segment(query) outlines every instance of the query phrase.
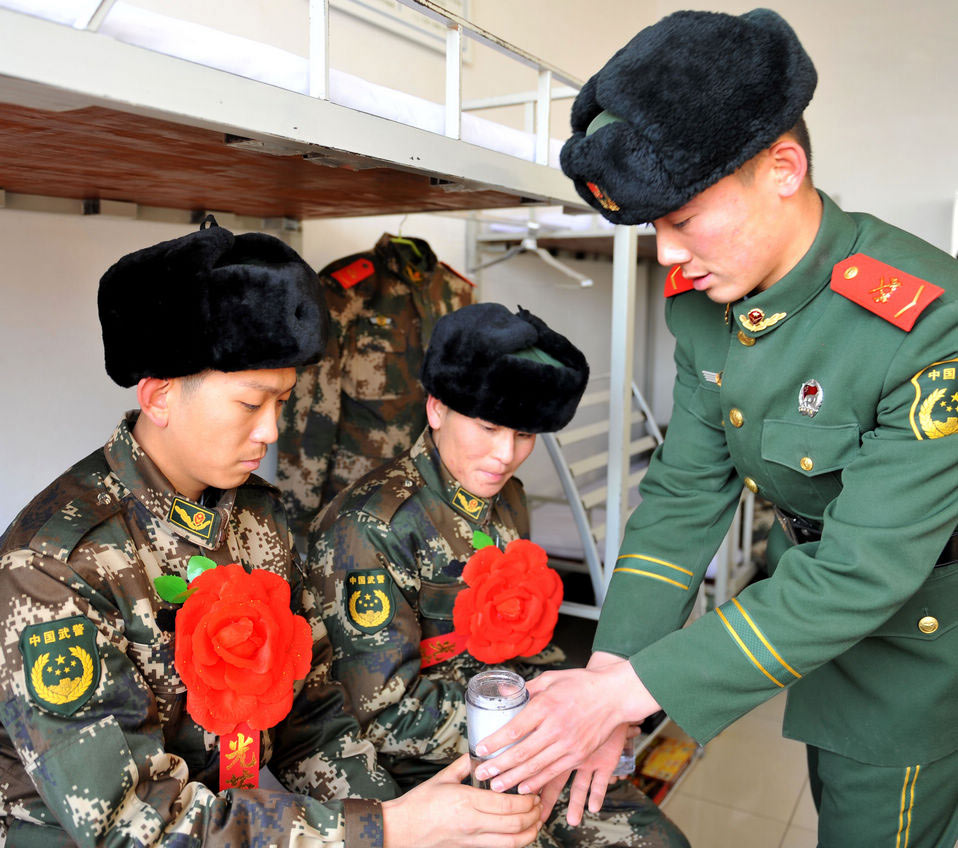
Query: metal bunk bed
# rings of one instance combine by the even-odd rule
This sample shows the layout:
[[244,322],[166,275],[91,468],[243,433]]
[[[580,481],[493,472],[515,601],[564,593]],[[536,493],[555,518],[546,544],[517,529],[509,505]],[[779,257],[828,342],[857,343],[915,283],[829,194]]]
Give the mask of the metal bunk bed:
[[[552,100],[574,95],[582,82],[427,0],[400,0],[403,5],[441,24],[445,33],[445,100],[439,133],[332,102],[329,60],[329,0],[309,0],[309,50],[300,91],[131,43],[101,32],[124,5],[116,0],[89,1],[68,25],[10,9],[45,0],[0,0],[0,208],[29,208],[37,197],[55,200],[56,210],[166,220],[171,209],[199,221],[208,211],[237,216],[239,226],[295,230],[295,222],[324,217],[545,205],[588,211],[553,161],[548,129]],[[604,562],[614,561],[628,507],[629,419],[632,402],[631,350],[634,339],[635,270],[639,235],[636,227],[614,228],[614,266]],[[462,103],[462,48],[465,37],[485,45],[536,71],[538,85],[534,92]],[[463,127],[473,128],[469,111],[525,103],[532,132],[529,159],[464,141]]]

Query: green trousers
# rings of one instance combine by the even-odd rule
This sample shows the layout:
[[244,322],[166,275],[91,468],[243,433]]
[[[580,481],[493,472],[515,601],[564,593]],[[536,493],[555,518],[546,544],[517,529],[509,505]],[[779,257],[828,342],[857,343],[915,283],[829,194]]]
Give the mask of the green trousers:
[[807,746],[811,794],[819,814],[818,848],[958,848],[958,751],[930,763],[917,763],[903,767],[885,767],[861,763],[822,749]]

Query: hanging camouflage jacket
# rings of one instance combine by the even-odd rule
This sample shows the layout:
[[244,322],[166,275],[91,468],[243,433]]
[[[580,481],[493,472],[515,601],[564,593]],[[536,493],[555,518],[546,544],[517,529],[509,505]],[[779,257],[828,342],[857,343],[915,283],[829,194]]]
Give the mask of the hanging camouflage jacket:
[[[330,799],[394,797],[396,786],[375,763],[375,750],[361,739],[341,688],[328,679],[331,648],[291,543],[276,489],[254,476],[207,507],[178,495],[132,437],[133,413],[117,426],[109,442],[61,476],[25,508],[0,540],[0,625],[4,634],[0,703],[0,844],[10,845],[287,845],[296,837],[310,837],[325,845],[381,846],[382,828],[378,802]],[[185,713],[186,690],[173,666],[175,606],[160,599],[152,582],[162,574],[186,577],[187,561],[195,554],[277,573],[291,584],[291,611],[304,616],[314,630],[313,667],[305,681],[296,685],[294,705],[288,718],[261,736],[262,760],[291,792],[239,789],[218,794],[219,737],[205,732]],[[72,664],[78,672],[70,678],[61,673]]]
[[331,263],[319,273],[330,315],[330,333],[325,355],[319,364],[298,369],[298,380],[279,425],[277,485],[281,488],[296,539],[304,537],[311,519],[343,488],[410,447],[425,425],[424,396],[418,377],[428,339],[438,318],[473,301],[473,285],[439,261],[427,243],[420,239],[399,239],[384,233],[372,251],[352,255]]

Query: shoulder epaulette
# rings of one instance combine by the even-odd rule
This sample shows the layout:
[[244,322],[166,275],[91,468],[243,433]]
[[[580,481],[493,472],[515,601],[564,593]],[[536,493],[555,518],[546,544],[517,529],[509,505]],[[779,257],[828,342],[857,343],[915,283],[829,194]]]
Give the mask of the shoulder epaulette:
[[375,263],[367,256],[359,256],[338,268],[325,272],[335,279],[344,289],[348,289],[371,276],[375,271]]
[[926,307],[944,292],[943,288],[858,252],[847,258],[833,267],[830,286],[836,292],[907,332],[911,330],[917,318]]
[[410,478],[404,474],[388,476],[363,505],[362,510],[384,524],[389,525],[400,508],[420,487],[416,485],[406,485]]
[[475,287],[475,283],[454,269],[446,263],[440,260],[440,264],[446,271],[462,280],[472,287]]
[[664,289],[664,297],[668,298],[673,296],[693,289],[693,282],[690,278],[685,277],[679,265],[675,265],[669,271],[666,277]]
[[122,505],[119,499],[100,486],[81,495],[68,503],[52,515],[33,536],[29,544],[30,549],[43,555],[52,557],[66,563],[79,542],[92,530],[122,510]]

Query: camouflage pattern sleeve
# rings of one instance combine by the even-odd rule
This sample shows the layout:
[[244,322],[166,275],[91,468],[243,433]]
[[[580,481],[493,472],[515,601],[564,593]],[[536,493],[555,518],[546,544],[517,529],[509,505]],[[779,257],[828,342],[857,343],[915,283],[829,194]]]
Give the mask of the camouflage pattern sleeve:
[[[383,754],[445,761],[465,751],[465,721],[463,684],[421,674],[420,642],[421,630],[418,615],[419,571],[415,558],[416,543],[364,512],[345,512],[313,539],[309,559],[310,577],[321,605],[333,647],[333,675],[345,685],[360,721],[368,737]],[[357,591],[357,580],[375,588],[370,592]]]
[[305,538],[310,521],[319,509],[330,468],[330,460],[336,439],[341,405],[342,351],[342,324],[331,314],[329,325],[329,338],[324,356],[318,364],[298,368],[296,385],[282,412],[279,427],[277,473],[277,484],[282,491],[292,531],[298,540]]
[[[183,687],[176,675],[159,667],[148,669],[151,679],[147,681],[129,654],[139,634],[127,631],[108,599],[109,586],[87,583],[60,560],[28,550],[15,550],[0,560],[0,625],[7,636],[3,642],[0,753],[5,764],[0,796],[3,827],[0,836],[12,844],[39,844],[39,840],[57,840],[58,825],[77,846],[178,845],[185,841],[209,846],[288,845],[295,838],[307,837],[321,844],[343,845],[350,825],[359,833],[369,832],[373,841],[357,839],[359,845],[373,844],[381,823],[370,806],[341,801],[322,803],[307,796],[261,790],[235,790],[216,795],[206,783],[215,783],[217,753],[197,744],[183,757],[167,752],[169,746],[186,748],[197,729],[188,721],[161,724],[157,701]],[[57,661],[63,669],[76,659],[76,674],[54,683]],[[117,550],[104,549],[88,555],[118,558]],[[172,639],[168,645],[172,667]],[[167,740],[164,730],[176,735]]]
[[293,597],[300,599],[297,612],[308,620],[313,632],[313,655],[311,669],[295,699],[290,715],[276,729],[273,742],[275,751],[269,765],[277,777],[290,790],[320,798],[348,798],[389,799],[398,795],[398,789],[390,776],[378,765],[375,747],[362,737],[342,684],[330,677],[333,651],[322,619],[301,567],[296,565],[297,585],[292,585]]

